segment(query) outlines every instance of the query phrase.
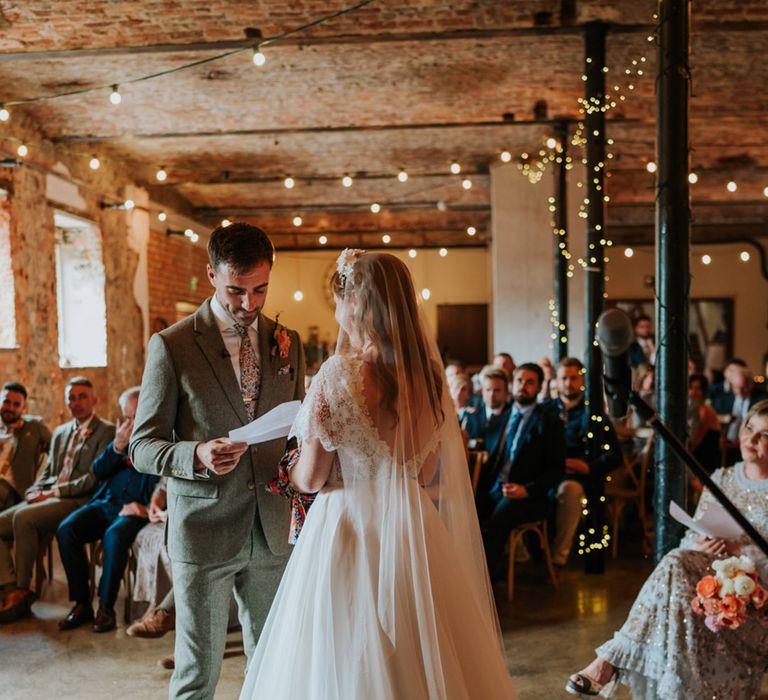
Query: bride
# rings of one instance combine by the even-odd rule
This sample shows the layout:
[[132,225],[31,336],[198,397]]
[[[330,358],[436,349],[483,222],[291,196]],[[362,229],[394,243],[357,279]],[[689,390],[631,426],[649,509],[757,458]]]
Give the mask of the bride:
[[462,442],[437,350],[428,337],[407,267],[393,255],[345,250],[341,255],[333,283],[340,329],[337,350],[316,375],[291,431],[300,442],[300,458],[289,474],[293,487],[305,493],[318,491],[279,588],[247,673],[240,699],[272,698],[304,700],[461,700],[517,698],[504,659],[500,630],[487,573]]

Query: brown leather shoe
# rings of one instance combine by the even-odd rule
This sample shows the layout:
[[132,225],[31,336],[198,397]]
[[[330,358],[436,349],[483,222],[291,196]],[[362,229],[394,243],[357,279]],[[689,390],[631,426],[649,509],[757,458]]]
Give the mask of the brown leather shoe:
[[114,611],[99,606],[92,628],[95,633],[103,633],[111,631],[116,628],[116,615]]
[[167,670],[173,670],[175,667],[175,655],[172,655],[167,656],[163,657],[158,661],[158,665],[163,668]]
[[59,630],[66,631],[74,629],[92,621],[94,617],[92,608],[90,604],[82,603],[76,603],[65,618],[58,623]]
[[134,623],[127,628],[126,633],[128,636],[145,638],[159,638],[175,628],[175,615],[167,612],[161,608],[157,608],[147,612],[140,620]]
[[33,593],[26,589],[16,589],[7,594],[3,605],[0,609],[0,624],[6,624],[14,622],[30,614],[31,614],[31,605],[34,599]]

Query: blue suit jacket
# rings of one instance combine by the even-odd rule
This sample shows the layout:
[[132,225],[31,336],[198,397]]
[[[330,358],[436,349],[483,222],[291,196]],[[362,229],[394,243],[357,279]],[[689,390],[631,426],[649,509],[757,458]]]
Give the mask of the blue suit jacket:
[[[731,414],[735,400],[735,395],[729,391],[722,390],[722,391],[714,395],[712,399],[712,405],[716,413],[721,414]],[[768,395],[755,386],[749,399],[749,404],[750,408],[755,404],[763,400],[768,399]]]
[[483,404],[476,411],[468,416],[466,426],[470,439],[480,441],[477,446],[478,449],[485,449],[489,454],[493,454],[496,450],[500,439],[509,418],[510,410],[510,406],[506,406],[502,413],[497,416],[493,414],[490,419],[487,417],[485,404]]
[[124,505],[133,502],[138,502],[148,506],[155,486],[161,477],[155,475],[147,475],[136,471],[127,455],[118,453],[113,448],[113,442],[110,442],[102,453],[97,457],[92,466],[94,475],[100,484],[91,501],[107,501]]

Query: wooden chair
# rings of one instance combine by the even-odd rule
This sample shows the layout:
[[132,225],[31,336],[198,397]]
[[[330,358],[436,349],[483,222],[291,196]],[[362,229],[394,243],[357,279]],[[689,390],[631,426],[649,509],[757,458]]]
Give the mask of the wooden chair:
[[477,488],[482,469],[488,459],[489,455],[487,451],[475,451],[470,453],[470,466],[471,480],[473,493],[477,493]]
[[513,529],[510,534],[509,541],[509,562],[507,582],[507,600],[512,602],[514,594],[514,583],[515,553],[519,542],[524,535],[528,532],[534,532],[538,537],[544,556],[550,579],[554,588],[558,588],[558,579],[554,569],[548,539],[547,524],[546,520],[542,520],[525,523]]
[[[55,536],[50,534],[41,536],[39,540],[37,559],[35,563],[34,584],[34,591],[35,595],[38,599],[42,596],[44,583],[47,579],[49,582],[53,580],[53,543]],[[48,559],[47,566],[47,575],[46,572],[46,554]]]
[[[131,546],[128,552],[128,560],[123,575],[123,583],[125,590],[124,621],[127,626],[132,622],[131,612],[132,606],[132,591],[135,580],[137,564],[134,552]],[[96,592],[96,566],[101,567],[103,564],[104,552],[102,542],[103,541],[99,540],[89,546],[90,553],[89,560],[89,573],[92,599]]]
[[611,479],[606,485],[605,494],[611,515],[612,558],[616,559],[618,552],[618,539],[620,519],[627,505],[632,503],[635,507],[642,526],[644,551],[649,549],[648,528],[645,493],[647,477],[653,455],[654,435],[650,433],[645,444],[639,453],[630,459],[624,451],[623,456],[623,468],[611,474]]

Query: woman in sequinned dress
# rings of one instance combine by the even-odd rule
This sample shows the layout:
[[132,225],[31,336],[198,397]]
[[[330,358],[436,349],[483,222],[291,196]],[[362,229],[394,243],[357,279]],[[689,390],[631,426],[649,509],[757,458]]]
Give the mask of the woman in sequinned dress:
[[[693,614],[690,604],[698,581],[710,572],[713,559],[739,554],[753,558],[762,584],[768,583],[768,558],[744,535],[736,541],[708,540],[689,530],[678,548],[671,551],[663,558],[641,589],[624,624],[611,639],[596,650],[597,656],[591,664],[570,678],[566,690],[572,694],[584,696],[611,695],[618,681],[630,687],[634,700],[702,700],[750,700],[759,698],[762,676],[768,668],[768,628],[753,618],[736,629],[714,633],[705,627],[704,618]],[[717,470],[711,477],[735,505],[764,537],[768,537],[768,401],[761,401],[749,411],[740,434],[740,444],[743,460],[732,467]],[[715,498],[705,489],[694,517],[699,518]]]

